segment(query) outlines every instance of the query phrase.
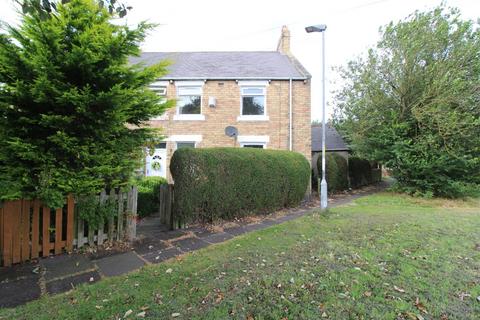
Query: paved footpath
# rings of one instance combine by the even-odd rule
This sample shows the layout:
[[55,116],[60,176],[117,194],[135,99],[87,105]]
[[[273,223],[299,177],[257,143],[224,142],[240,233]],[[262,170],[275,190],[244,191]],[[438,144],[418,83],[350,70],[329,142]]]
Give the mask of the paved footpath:
[[[203,248],[216,243],[220,243],[245,233],[262,229],[300,217],[318,209],[318,201],[313,201],[303,206],[287,210],[279,214],[273,214],[255,223],[242,222],[228,223],[228,227],[221,228],[215,232],[202,227],[196,227],[172,231],[164,230],[155,217],[142,220],[137,227],[139,238],[129,250],[106,250],[96,253],[79,254],[81,253],[66,254],[40,259],[34,262],[21,264],[6,268],[0,268],[0,307],[13,307],[37,299],[43,295],[52,295],[68,291],[83,283],[94,283],[105,277],[118,276],[138,269],[147,264],[156,264],[185,253]],[[329,200],[330,207],[346,204],[356,199],[383,190],[386,186],[385,182],[349,194],[339,195]]]

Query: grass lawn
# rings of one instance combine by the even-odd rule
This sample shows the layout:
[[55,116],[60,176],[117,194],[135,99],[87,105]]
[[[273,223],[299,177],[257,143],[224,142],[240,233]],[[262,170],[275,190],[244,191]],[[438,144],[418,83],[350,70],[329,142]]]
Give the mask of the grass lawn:
[[17,308],[0,311],[0,319],[119,319],[130,313],[126,318],[177,319],[457,319],[480,319],[480,257],[480,201],[425,200],[385,193],[359,199],[350,205],[336,208],[324,214],[317,213],[260,231],[254,232],[159,265],[149,266],[130,275],[107,279],[92,285],[85,285],[69,293],[42,299]]

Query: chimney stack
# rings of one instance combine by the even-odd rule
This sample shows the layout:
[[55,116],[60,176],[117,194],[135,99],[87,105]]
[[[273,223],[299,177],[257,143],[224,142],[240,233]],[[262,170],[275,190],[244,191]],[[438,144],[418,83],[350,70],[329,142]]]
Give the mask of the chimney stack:
[[283,54],[287,55],[291,55],[290,48],[290,32],[286,25],[282,26],[281,35],[279,42],[278,41],[277,51]]

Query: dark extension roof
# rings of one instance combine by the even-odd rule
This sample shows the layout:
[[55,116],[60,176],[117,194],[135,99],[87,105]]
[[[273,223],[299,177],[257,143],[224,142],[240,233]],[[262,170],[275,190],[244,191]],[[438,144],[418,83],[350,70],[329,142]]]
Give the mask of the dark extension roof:
[[138,57],[131,57],[129,62],[133,64],[142,63],[147,66],[152,65],[166,59],[171,61],[172,64],[168,67],[169,73],[161,79],[167,80],[210,79],[224,80],[233,79],[237,80],[248,79],[285,79],[302,80],[309,79],[311,76],[306,70],[293,56],[289,56],[276,51],[258,51],[250,52],[246,51],[244,52],[144,52]]
[[[326,151],[349,151],[348,147],[345,143],[343,139],[337,131],[331,124],[327,123],[326,126]],[[311,130],[311,146],[312,152],[322,152],[322,124],[318,125],[312,125]]]

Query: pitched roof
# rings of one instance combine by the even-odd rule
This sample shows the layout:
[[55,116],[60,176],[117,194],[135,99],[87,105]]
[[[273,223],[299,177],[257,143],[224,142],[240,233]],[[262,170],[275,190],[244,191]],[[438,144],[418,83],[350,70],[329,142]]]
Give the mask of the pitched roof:
[[311,78],[310,74],[306,71],[294,57],[286,55],[276,51],[247,51],[243,52],[144,52],[138,57],[130,57],[130,64],[142,63],[147,66],[152,65],[166,59],[171,61],[172,64],[168,67],[169,73],[163,79],[232,79],[287,79],[291,78],[295,80]]
[[[337,131],[331,124],[327,123],[326,126],[326,142],[325,140],[326,147],[326,151],[348,151],[349,149],[345,143],[343,139]],[[311,130],[311,146],[312,152],[322,152],[322,125],[312,125]]]

